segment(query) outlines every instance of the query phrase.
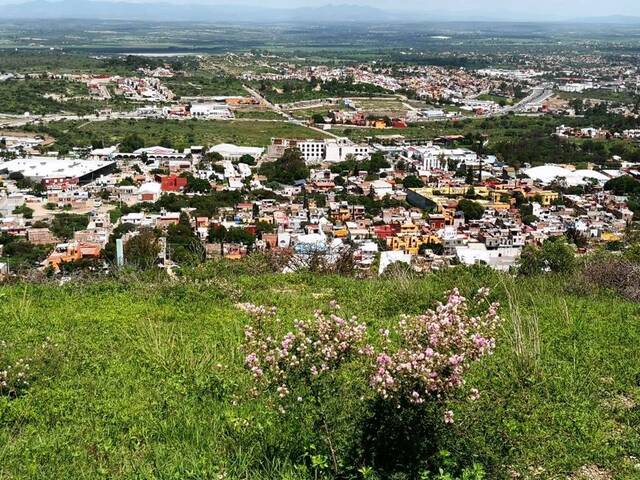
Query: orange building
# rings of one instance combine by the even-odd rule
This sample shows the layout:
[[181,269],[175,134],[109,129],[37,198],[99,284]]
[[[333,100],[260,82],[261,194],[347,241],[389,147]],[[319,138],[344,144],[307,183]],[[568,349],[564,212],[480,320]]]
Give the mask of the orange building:
[[78,242],[70,242],[72,243],[61,244],[57,245],[53,252],[49,256],[46,262],[49,266],[59,269],[61,264],[89,258],[90,259],[98,259],[101,255],[101,247],[98,243]]

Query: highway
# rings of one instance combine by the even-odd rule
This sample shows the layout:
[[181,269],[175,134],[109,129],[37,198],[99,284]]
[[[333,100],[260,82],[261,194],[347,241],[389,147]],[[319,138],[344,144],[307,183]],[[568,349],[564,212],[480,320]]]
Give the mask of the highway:
[[513,112],[521,112],[525,111],[532,105],[540,104],[552,96],[553,96],[553,91],[550,86],[545,84],[538,87],[533,88],[532,93],[522,100],[515,105],[510,107],[505,108],[506,113]]

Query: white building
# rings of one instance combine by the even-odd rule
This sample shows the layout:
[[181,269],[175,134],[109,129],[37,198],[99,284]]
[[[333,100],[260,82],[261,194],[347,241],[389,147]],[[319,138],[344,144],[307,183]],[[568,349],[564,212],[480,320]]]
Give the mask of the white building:
[[432,170],[437,169],[444,170],[448,170],[448,165],[451,160],[455,164],[456,168],[462,164],[469,165],[474,165],[479,162],[477,154],[471,150],[462,148],[450,149],[431,144],[423,146],[412,146],[407,148],[404,153],[408,159],[421,163],[421,170]]
[[244,155],[248,155],[257,160],[264,154],[264,148],[256,147],[237,146],[232,144],[219,144],[209,149],[209,153],[218,153],[222,156],[224,160],[237,161]]
[[141,185],[137,193],[138,197],[138,201],[143,202],[154,202],[158,200],[162,193],[161,188],[161,184],[154,182],[149,182]]
[[269,149],[269,156],[274,157],[278,157],[282,155],[286,149],[293,148],[300,150],[306,164],[311,165],[325,162],[334,163],[345,161],[348,156],[352,155],[360,159],[367,158],[370,154],[370,149],[369,145],[363,144],[356,144],[345,138],[330,139],[308,139],[304,140],[286,139],[272,139],[272,144]]
[[501,247],[494,249],[487,249],[485,244],[477,242],[469,242],[467,245],[455,247],[456,255],[460,262],[466,265],[483,264],[487,265],[497,270],[507,271],[511,267],[516,265],[521,255],[521,248],[517,247]]
[[383,180],[376,180],[371,183],[371,187],[374,192],[376,197],[380,198],[384,198],[388,195],[393,195],[393,185]]
[[26,177],[36,181],[41,181],[51,179],[77,179],[81,184],[99,178],[102,174],[106,174],[115,167],[115,162],[109,160],[105,161],[70,159],[66,159],[55,157],[31,157],[27,158],[21,158],[2,163],[0,165],[0,172],[5,171],[9,173],[21,173]]
[[200,104],[193,104],[190,110],[191,116],[195,118],[220,119],[231,119],[235,117],[234,113],[232,111],[228,106],[214,103],[204,103]]

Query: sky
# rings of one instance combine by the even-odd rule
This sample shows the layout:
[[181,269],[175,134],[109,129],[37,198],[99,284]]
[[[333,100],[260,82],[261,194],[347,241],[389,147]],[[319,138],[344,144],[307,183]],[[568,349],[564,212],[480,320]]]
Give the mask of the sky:
[[236,3],[259,4],[263,6],[284,7],[312,6],[324,3],[364,5],[392,10],[405,10],[462,13],[472,12],[498,16],[519,15],[570,17],[605,16],[613,15],[640,16],[640,0],[486,0],[334,0],[260,0],[193,0],[173,0],[172,3],[197,3],[210,4],[221,3],[232,4]]
[[[477,16],[481,18],[532,20],[556,20],[615,15],[640,16],[640,0],[476,0],[101,0],[99,1],[151,2],[158,3],[191,4],[195,3],[206,4],[253,4],[265,7],[290,8],[294,7],[317,6],[323,4],[348,4],[369,6],[396,11],[417,11],[440,17],[447,16]],[[0,4],[21,3],[28,0],[0,0]]]

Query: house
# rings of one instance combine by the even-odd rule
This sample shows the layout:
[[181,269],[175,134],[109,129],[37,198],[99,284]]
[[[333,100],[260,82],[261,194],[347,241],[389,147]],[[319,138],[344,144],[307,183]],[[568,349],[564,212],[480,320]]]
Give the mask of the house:
[[27,238],[29,242],[35,245],[51,245],[55,244],[59,241],[48,228],[32,228],[27,231]]
[[384,180],[376,180],[371,183],[370,187],[374,192],[375,196],[378,198],[383,198],[388,195],[393,195],[393,185],[388,182]]
[[69,242],[71,243],[58,244],[53,251],[45,261],[45,266],[52,266],[55,270],[59,269],[62,264],[85,259],[99,259],[101,255],[101,248],[99,244],[82,242]]
[[183,190],[187,186],[188,182],[187,178],[173,174],[171,175],[157,175],[155,180],[160,183],[162,192],[177,192]]
[[154,182],[149,182],[141,185],[137,193],[138,201],[143,202],[154,202],[158,200],[162,192],[162,184]]

